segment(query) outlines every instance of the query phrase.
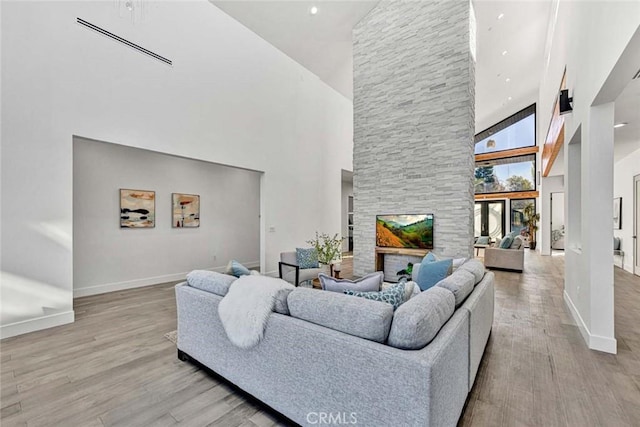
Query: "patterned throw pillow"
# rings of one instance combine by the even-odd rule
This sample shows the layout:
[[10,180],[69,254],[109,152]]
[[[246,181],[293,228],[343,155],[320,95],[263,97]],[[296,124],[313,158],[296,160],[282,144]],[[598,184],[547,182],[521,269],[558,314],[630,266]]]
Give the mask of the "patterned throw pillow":
[[317,268],[319,267],[318,256],[317,252],[315,248],[296,248],[296,256],[297,264],[300,269]]
[[360,297],[371,300],[383,302],[393,305],[394,312],[404,301],[405,283],[399,283],[395,285],[390,286],[385,290],[377,292],[360,292],[349,290],[344,291],[345,294]]

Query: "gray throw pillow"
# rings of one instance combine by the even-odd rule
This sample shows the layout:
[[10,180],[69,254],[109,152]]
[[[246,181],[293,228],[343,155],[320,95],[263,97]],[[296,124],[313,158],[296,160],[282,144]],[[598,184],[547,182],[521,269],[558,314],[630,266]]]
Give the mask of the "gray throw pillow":
[[432,341],[442,327],[454,313],[455,308],[455,297],[449,290],[436,286],[421,293],[402,305],[395,311],[387,342],[391,346],[402,349],[414,350],[423,348]]
[[523,245],[524,243],[521,237],[519,236],[515,236],[511,244],[510,249],[516,249],[516,250],[520,249]]
[[318,276],[323,290],[342,293],[346,290],[350,290],[364,292],[379,291],[383,282],[384,275],[383,272],[374,272],[354,281],[346,279],[337,279],[321,273]]
[[216,272],[205,270],[195,270],[187,274],[187,282],[189,286],[221,296],[225,296],[227,293],[231,284],[237,279],[236,277]]

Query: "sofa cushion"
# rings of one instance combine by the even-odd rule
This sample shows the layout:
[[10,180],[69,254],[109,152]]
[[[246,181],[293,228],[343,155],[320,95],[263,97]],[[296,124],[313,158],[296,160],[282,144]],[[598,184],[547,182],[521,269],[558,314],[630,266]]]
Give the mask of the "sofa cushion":
[[445,260],[425,263],[421,263],[416,280],[421,290],[426,290],[434,286],[438,282],[443,279],[449,274],[452,267],[452,259],[447,259]]
[[467,261],[458,268],[458,270],[465,270],[470,272],[474,275],[475,279],[475,284],[480,282],[484,276],[485,272],[485,267],[482,262],[476,259],[470,259]]
[[322,273],[318,275],[322,289],[328,291],[342,293],[347,290],[359,291],[364,292],[379,291],[383,282],[384,276],[384,272],[374,272],[354,281],[346,279],[337,279]]
[[499,247],[503,249],[509,249],[513,241],[513,239],[511,236],[507,235],[502,239]]
[[317,268],[319,267],[318,256],[318,251],[314,248],[296,248],[296,263],[300,269]]
[[322,326],[362,338],[382,343],[387,339],[393,316],[393,307],[389,304],[350,296],[342,293],[330,292],[323,292],[316,290],[304,288],[297,288],[289,294],[287,301],[291,316],[300,319]]
[[363,298],[376,301],[384,302],[392,305],[395,311],[405,300],[405,289],[406,285],[404,282],[395,284],[381,291],[366,292],[362,292],[350,290],[344,290],[345,294]]
[[438,283],[436,286],[447,289],[453,293],[455,298],[455,308],[459,307],[473,291],[475,282],[475,277],[471,272],[464,270],[458,270]]
[[226,296],[230,286],[237,278],[233,276],[216,272],[205,270],[195,270],[187,274],[187,281],[190,286],[205,291],[221,296]]
[[245,275],[250,275],[251,271],[246,267],[239,262],[235,260],[230,260],[227,266],[226,272],[228,275],[232,275],[236,277],[239,277]]
[[388,345],[402,349],[421,349],[431,342],[438,332],[453,314],[455,309],[455,298],[452,292],[444,288],[438,287],[433,287],[411,299],[396,310],[388,337]]

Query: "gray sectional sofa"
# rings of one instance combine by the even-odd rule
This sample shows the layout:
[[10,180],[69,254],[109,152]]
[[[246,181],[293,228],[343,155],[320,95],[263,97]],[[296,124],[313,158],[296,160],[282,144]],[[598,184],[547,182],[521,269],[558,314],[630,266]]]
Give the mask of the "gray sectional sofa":
[[195,360],[298,424],[316,426],[321,418],[335,425],[356,423],[363,426],[456,426],[472,386],[492,327],[494,307],[494,275],[475,259],[465,263],[437,286],[419,294],[403,304],[394,313],[390,304],[327,291],[297,288],[287,296],[288,314],[271,313],[262,342],[247,351],[236,347],[228,339],[220,321],[217,308],[222,296],[182,283],[176,286],[178,320],[177,353],[182,360]]

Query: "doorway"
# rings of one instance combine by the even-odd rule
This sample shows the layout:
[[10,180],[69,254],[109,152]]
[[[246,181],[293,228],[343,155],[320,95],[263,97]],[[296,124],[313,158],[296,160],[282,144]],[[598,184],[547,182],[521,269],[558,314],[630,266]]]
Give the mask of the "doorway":
[[481,236],[490,236],[492,240],[500,239],[504,236],[505,220],[505,203],[504,199],[499,201],[479,201],[475,203],[474,216],[474,234],[476,237]]
[[634,274],[640,275],[640,239],[638,239],[638,233],[640,226],[640,175],[636,175],[634,178],[634,206],[633,229],[633,240]]
[[550,225],[551,239],[551,250],[564,250],[565,246],[564,244],[565,230],[564,207],[564,192],[555,192],[550,194],[550,202],[551,221]]

